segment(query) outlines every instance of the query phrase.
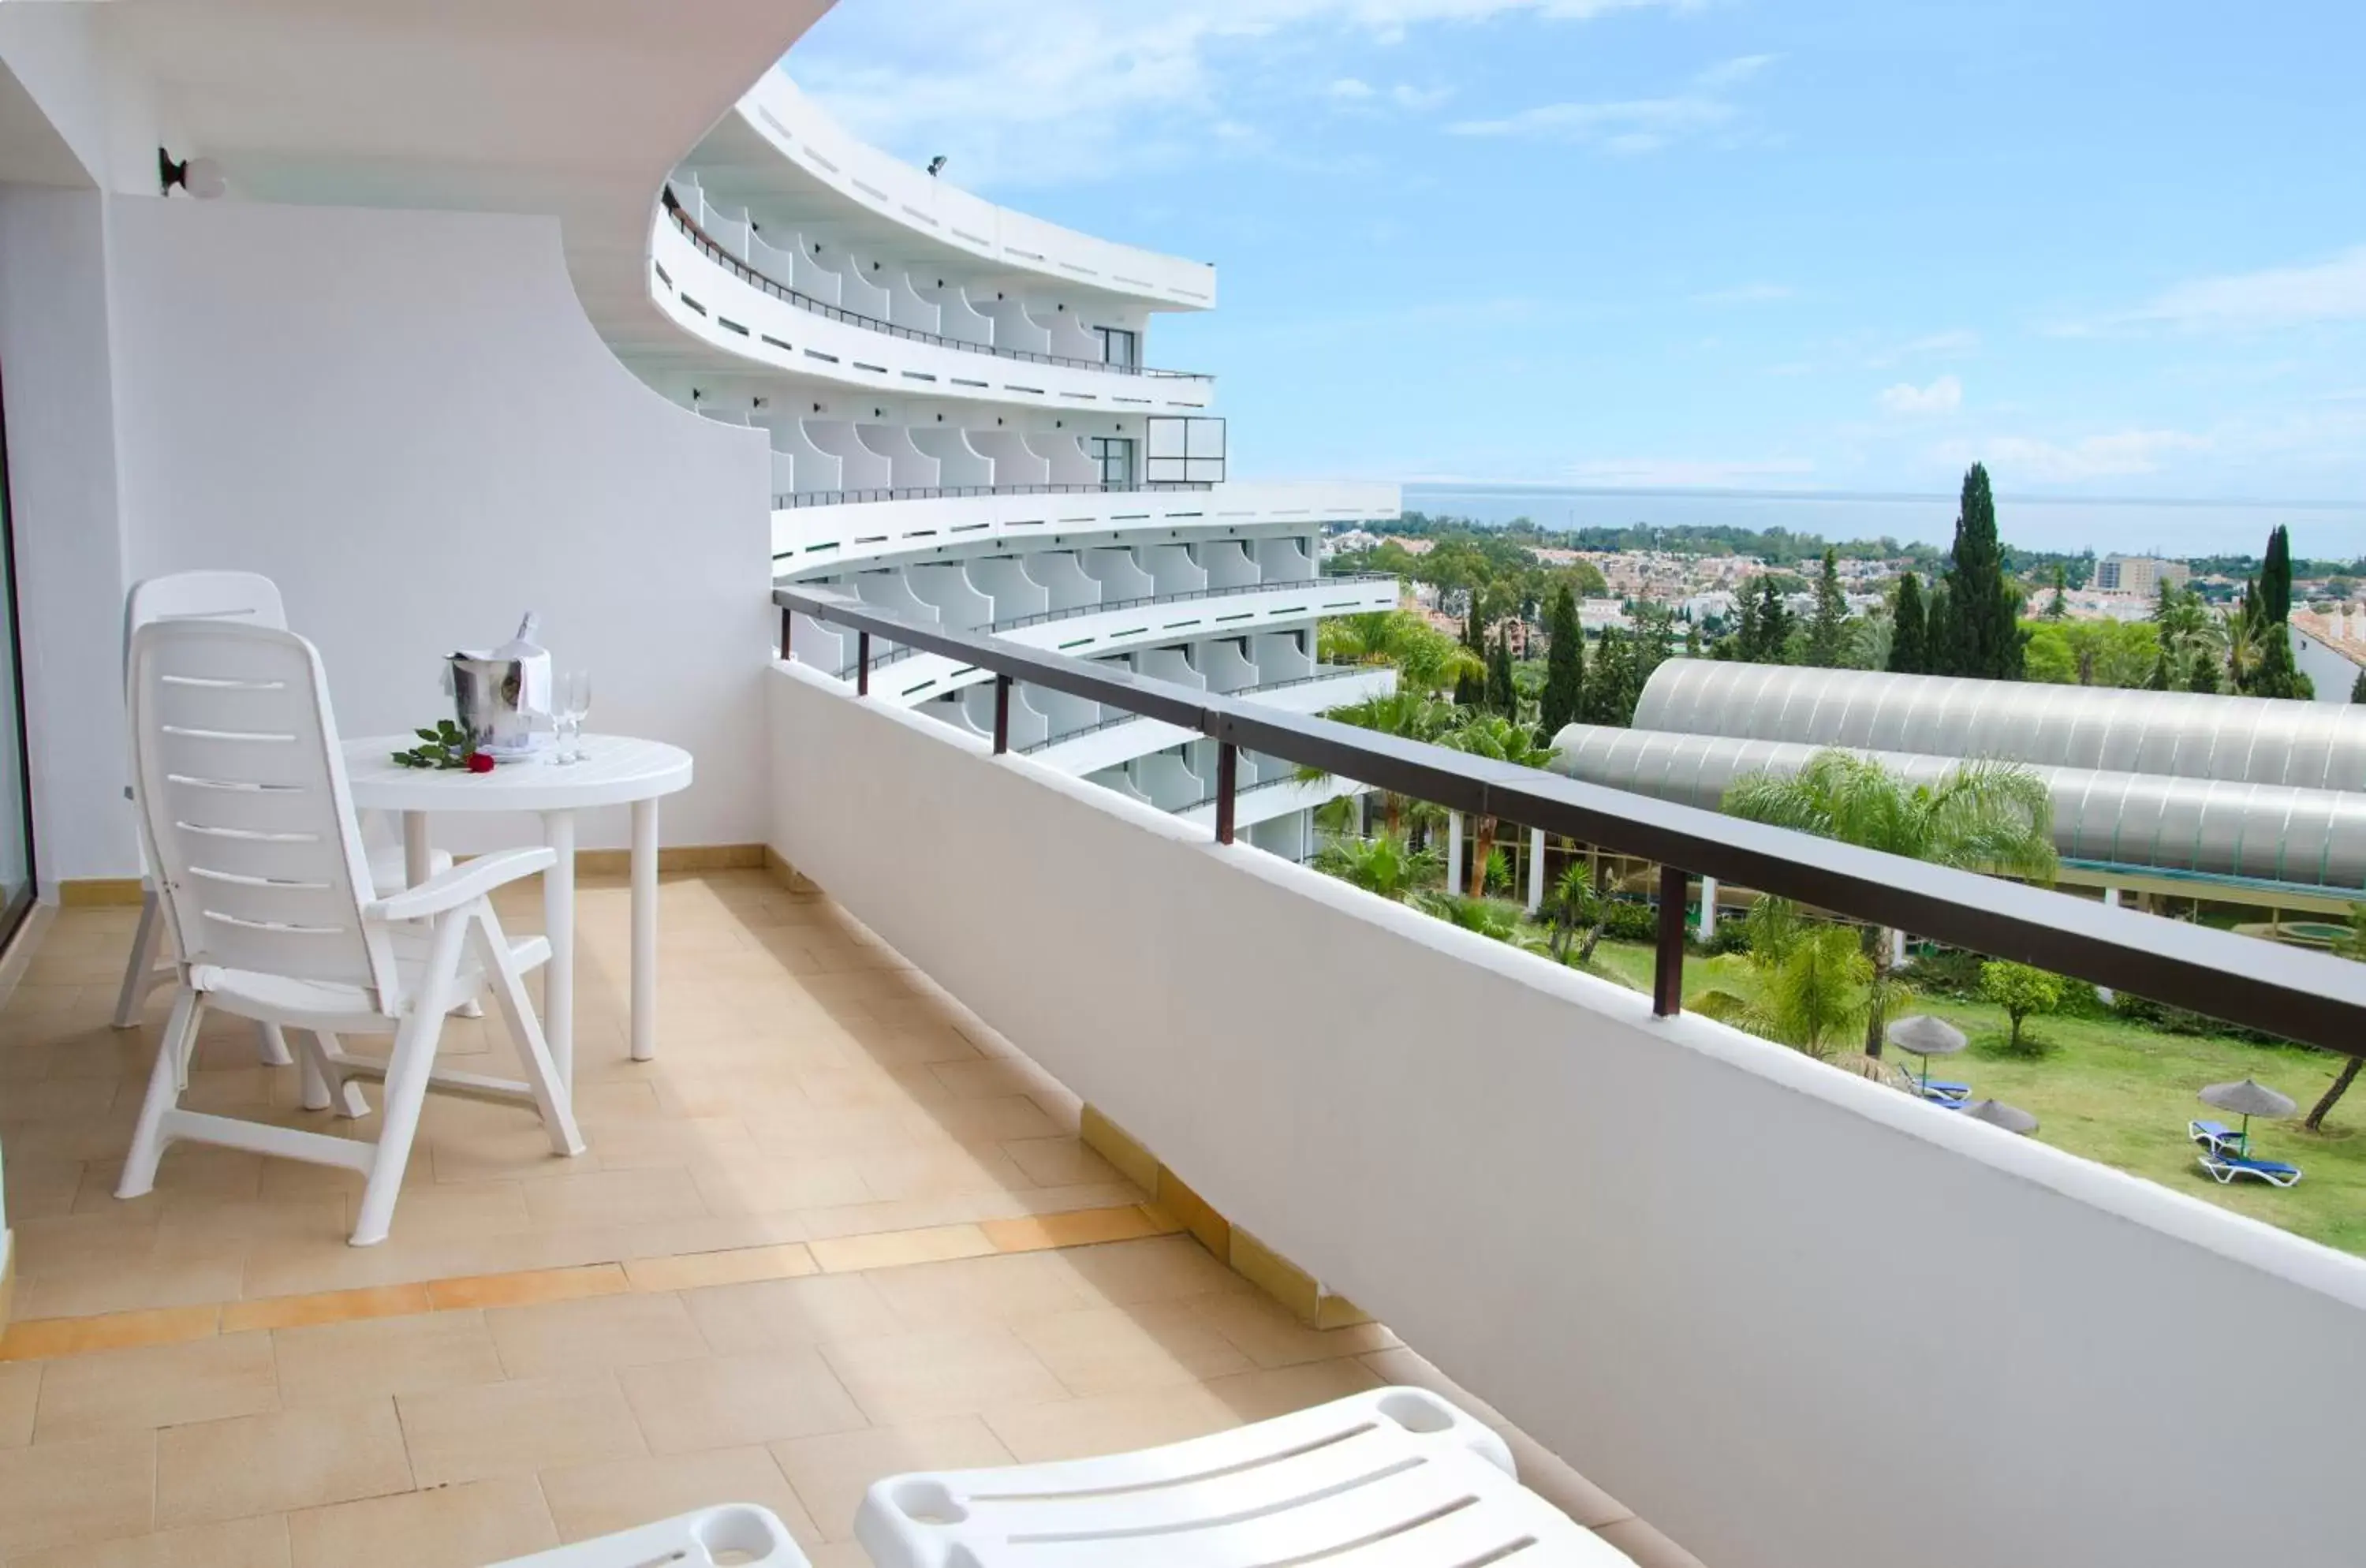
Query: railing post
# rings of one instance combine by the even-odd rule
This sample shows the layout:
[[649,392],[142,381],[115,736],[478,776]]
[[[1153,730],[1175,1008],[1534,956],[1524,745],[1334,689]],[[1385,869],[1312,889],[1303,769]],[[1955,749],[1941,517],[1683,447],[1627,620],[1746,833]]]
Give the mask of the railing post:
[[792,659],[794,612],[783,606],[781,612],[780,629],[780,659],[785,662]]
[[857,652],[857,696],[868,695],[871,657],[871,636],[867,630],[859,630]]
[[1220,742],[1217,759],[1215,811],[1215,836],[1218,842],[1230,845],[1234,841],[1234,822],[1237,772],[1237,748],[1232,741]]
[[1663,864],[1661,872],[1653,997],[1653,1014],[1662,1017],[1676,1016],[1682,1010],[1683,968],[1685,953],[1687,874],[1679,867]]
[[993,750],[997,756],[1008,751],[1009,711],[1013,681],[1008,675],[997,675],[996,679],[995,711]]

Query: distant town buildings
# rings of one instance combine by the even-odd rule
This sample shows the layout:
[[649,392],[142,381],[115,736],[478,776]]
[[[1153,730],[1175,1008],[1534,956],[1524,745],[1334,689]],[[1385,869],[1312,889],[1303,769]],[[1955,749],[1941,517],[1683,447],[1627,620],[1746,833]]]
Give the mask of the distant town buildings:
[[2185,563],[2155,558],[2106,555],[2097,562],[2092,585],[2099,592],[2124,593],[2150,598],[2157,593],[2159,582],[2165,581],[2181,588],[2191,578],[2191,570]]

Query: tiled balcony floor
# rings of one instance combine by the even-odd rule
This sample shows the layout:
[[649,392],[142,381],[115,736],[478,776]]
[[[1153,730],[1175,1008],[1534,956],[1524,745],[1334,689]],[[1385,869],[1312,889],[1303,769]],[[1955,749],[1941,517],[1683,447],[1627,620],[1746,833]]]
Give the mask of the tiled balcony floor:
[[[126,1204],[111,1195],[168,997],[160,992],[140,1031],[107,1027],[135,910],[65,910],[51,924],[0,1016],[0,1140],[18,1260],[15,1325],[0,1343],[0,1559],[9,1567],[478,1564],[731,1496],[772,1504],[825,1564],[865,1561],[847,1539],[862,1484],[889,1471],[1084,1454],[1192,1436],[1389,1382],[1427,1382],[1484,1413],[1380,1326],[1307,1330],[1174,1228],[1076,1136],[1077,1103],[817,896],[791,894],[760,872],[670,877],[662,886],[659,1059],[634,1065],[624,1051],[626,895],[619,881],[586,878],[580,896],[577,1097],[588,1153],[556,1160],[527,1113],[433,1096],[388,1243],[346,1247],[358,1176],[191,1145],[167,1153],[153,1194]],[[334,1126],[295,1107],[295,1071],[255,1066],[251,1025],[218,1018],[205,1031],[188,1102],[237,1114]],[[1516,1433],[1524,1477],[1645,1565],[1693,1561]],[[499,1023],[453,1021],[445,1050],[507,1073]],[[530,930],[537,905],[532,889],[504,903],[504,920]]]

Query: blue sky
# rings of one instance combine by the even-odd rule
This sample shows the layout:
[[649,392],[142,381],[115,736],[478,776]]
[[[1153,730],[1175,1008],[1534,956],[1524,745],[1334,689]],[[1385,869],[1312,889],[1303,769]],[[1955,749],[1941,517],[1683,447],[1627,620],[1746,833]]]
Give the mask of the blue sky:
[[2366,546],[2366,4],[2304,0],[2245,6],[2158,0],[841,0],[785,63],[858,133],[916,161],[944,152],[954,181],[1059,222],[1219,264],[1222,309],[1156,324],[1150,362],[1218,373],[1237,468],[1246,473],[1617,486],[1950,491],[1966,461],[1985,458],[2002,491],[2033,495],[2325,500],[2355,504],[2330,548]]

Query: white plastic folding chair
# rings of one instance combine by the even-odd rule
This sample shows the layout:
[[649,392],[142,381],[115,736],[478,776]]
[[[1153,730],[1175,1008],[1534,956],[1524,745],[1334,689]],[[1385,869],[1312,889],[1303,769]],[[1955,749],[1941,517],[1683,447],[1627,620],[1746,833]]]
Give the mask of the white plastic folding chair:
[[[127,599],[124,632],[124,661],[128,677],[131,636],[141,626],[158,621],[192,619],[230,622],[285,629],[287,626],[281,592],[271,579],[257,573],[225,570],[198,570],[147,579],[135,585]],[[137,1027],[148,994],[176,978],[177,964],[159,960],[163,929],[153,876],[144,878],[141,911],[111,1023],[119,1030]],[[389,833],[384,843],[370,842],[370,863],[375,887],[400,888],[406,879],[400,844]],[[283,1066],[292,1060],[285,1037],[276,1025],[259,1025],[263,1060]],[[447,852],[436,852],[430,857],[430,874],[447,868],[452,862]]]
[[1384,1388],[1177,1445],[1076,1461],[887,1477],[871,1487],[857,1515],[856,1536],[878,1568],[1245,1568],[1318,1562],[1325,1568],[1458,1568],[1481,1562],[1572,1568],[1632,1568],[1631,1560],[1517,1483],[1509,1450],[1500,1436],[1440,1397],[1418,1388]]
[[[484,855],[384,898],[373,887],[339,750],[324,672],[313,646],[291,632],[231,621],[178,620],[151,623],[133,634],[129,687],[136,788],[144,844],[177,954],[178,987],[117,1194],[129,1199],[151,1190],[165,1146],[184,1139],[355,1169],[368,1178],[351,1241],[368,1246],[386,1237],[424,1098],[431,1087],[535,1108],[558,1155],[575,1155],[583,1145],[520,973],[548,956],[544,938],[509,942],[488,895],[555,863],[546,847]],[[208,1009],[307,1032],[302,1056],[305,1106],[363,1112],[351,1079],[384,1079],[380,1128],[375,1144],[180,1108],[199,1022]],[[434,1061],[447,1009],[489,986],[527,1073],[522,1083],[434,1069]],[[354,1034],[392,1034],[391,1055],[383,1061],[347,1054],[328,1042]]]

